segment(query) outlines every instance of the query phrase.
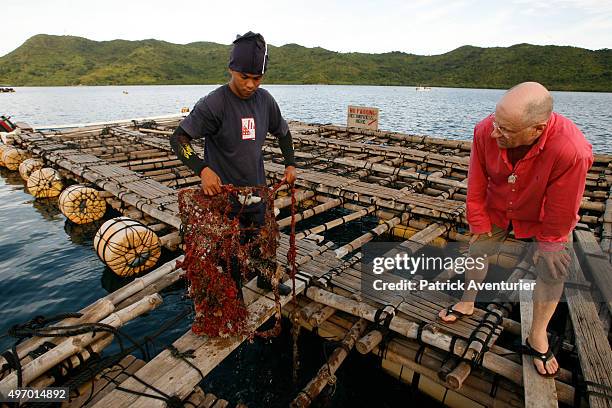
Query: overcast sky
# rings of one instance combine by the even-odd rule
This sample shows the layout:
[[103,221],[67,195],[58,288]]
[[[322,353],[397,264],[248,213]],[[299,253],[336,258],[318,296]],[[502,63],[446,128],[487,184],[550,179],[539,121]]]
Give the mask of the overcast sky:
[[612,48],[612,0],[415,0],[341,1],[319,0],[286,1],[276,0],[261,1],[151,0],[107,0],[101,1],[69,0],[1,0],[0,55],[4,55],[21,45],[27,38],[39,33],[80,36],[99,41],[116,39],[137,40],[152,38],[182,44],[198,41],[212,41],[229,45],[237,34],[250,30],[262,33],[269,43],[278,46],[294,42],[309,47],[319,46],[333,51],[348,52],[352,51],[374,53],[398,51],[423,55],[442,54],[463,45],[472,45],[485,47],[508,46],[519,43],[570,45],[591,49]]

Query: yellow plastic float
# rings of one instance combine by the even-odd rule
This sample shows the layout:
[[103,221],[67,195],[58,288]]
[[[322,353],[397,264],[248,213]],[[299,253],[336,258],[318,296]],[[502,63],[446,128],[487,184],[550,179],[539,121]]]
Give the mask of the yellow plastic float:
[[125,277],[141,273],[155,266],[161,254],[161,245],[158,237],[152,230],[139,222],[127,217],[118,217],[106,221],[97,232],[94,238],[94,247],[100,259],[117,275]]
[[42,160],[37,158],[28,158],[22,162],[19,166],[19,172],[22,178],[27,181],[31,173],[42,168],[44,164]]
[[73,185],[66,188],[59,196],[59,207],[62,213],[72,222],[78,224],[86,224],[100,219],[104,216],[106,209],[106,201],[100,197],[99,191],[93,188],[81,185]]
[[19,166],[23,161],[29,157],[29,153],[25,150],[12,147],[3,150],[2,159],[3,164],[4,162],[4,166],[13,171],[18,170]]
[[37,198],[45,198],[56,197],[61,193],[63,186],[59,173],[55,170],[51,168],[46,167],[39,170],[37,170],[31,173],[27,181],[27,187],[30,194]]
[[4,162],[2,161],[2,157],[4,153],[4,151],[12,147],[4,144],[0,144],[0,166],[5,166]]
[[19,135],[22,131],[18,128],[10,132],[0,132],[0,139],[4,144],[8,145],[12,145],[14,142],[15,137]]

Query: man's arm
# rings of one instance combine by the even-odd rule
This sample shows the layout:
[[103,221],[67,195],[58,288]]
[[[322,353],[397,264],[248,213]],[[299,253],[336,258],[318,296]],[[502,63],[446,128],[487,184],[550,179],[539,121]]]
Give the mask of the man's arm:
[[287,127],[287,131],[285,135],[278,138],[279,146],[283,155],[285,167],[284,178],[287,183],[292,184],[296,181],[296,167],[293,144],[292,135]]
[[477,136],[480,130],[480,124],[475,128],[468,172],[468,182],[466,206],[467,214],[467,219],[470,229],[473,234],[482,234],[491,232],[492,227],[489,216],[486,209],[486,195],[488,180],[485,168],[484,155]]
[[538,249],[534,255],[534,263],[536,263],[539,257],[542,257],[552,276],[557,279],[567,276],[571,258],[564,245],[569,235],[577,222],[580,205],[585,187],[586,175],[593,162],[592,156],[590,157],[574,158],[570,160],[558,160],[568,167],[559,173],[547,186],[543,208],[544,213],[540,230],[536,237],[538,244]]
[[558,251],[564,247],[560,244],[567,242],[567,237],[577,223],[578,213],[584,192],[587,173],[593,162],[592,156],[585,157],[573,157],[568,160],[558,160],[564,164],[564,168],[550,180],[545,193],[543,208],[543,217],[541,221],[541,228],[536,237],[540,251]]
[[288,128],[285,136],[278,137],[278,142],[284,159],[284,163],[286,167],[291,166],[295,167],[296,166],[294,154],[294,150],[293,145],[292,136]]
[[172,149],[179,159],[197,175],[199,176],[201,172],[207,165],[205,160],[197,155],[190,143],[192,139],[190,135],[179,125],[170,137],[170,144]]
[[295,161],[292,137],[287,123],[281,114],[280,109],[274,98],[270,95],[269,100],[269,126],[268,131],[278,139],[279,145],[284,158],[285,170],[284,175],[284,179],[287,183],[292,184],[296,181],[296,165]]
[[177,157],[197,175],[201,177],[201,186],[205,195],[214,195],[221,192],[221,180],[213,170],[209,168],[205,160],[197,155],[190,143],[192,139],[186,131],[179,125],[170,138],[170,144]]

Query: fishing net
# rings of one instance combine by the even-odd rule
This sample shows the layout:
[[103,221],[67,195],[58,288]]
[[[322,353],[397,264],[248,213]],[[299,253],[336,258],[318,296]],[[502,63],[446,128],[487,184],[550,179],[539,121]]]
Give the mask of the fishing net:
[[[276,265],[276,253],[278,246],[279,230],[275,220],[273,203],[274,191],[265,187],[236,187],[224,185],[221,193],[215,196],[205,196],[200,188],[189,188],[179,191],[179,207],[184,229],[184,245],[185,257],[181,265],[190,283],[190,295],[194,301],[195,317],[192,330],[195,334],[217,337],[247,334],[247,309],[242,299],[241,293],[232,272],[238,281],[246,281],[259,273],[270,281],[276,303],[276,323],[273,329],[256,334],[265,337],[274,336],[280,333],[280,298],[278,292],[278,285],[284,270]],[[244,220],[249,218],[248,204],[252,197],[263,200],[264,213],[259,222],[250,224]]]
[[61,178],[58,172],[51,168],[45,167],[43,168],[32,172],[29,177],[27,183],[27,189],[35,198],[47,198],[56,197],[61,193],[63,186]]

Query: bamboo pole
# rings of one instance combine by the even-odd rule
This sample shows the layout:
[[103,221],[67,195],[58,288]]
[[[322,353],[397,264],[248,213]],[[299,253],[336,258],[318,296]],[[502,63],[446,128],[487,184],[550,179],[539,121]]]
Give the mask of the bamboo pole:
[[383,338],[383,334],[378,330],[372,330],[357,341],[356,346],[357,351],[362,354],[367,354],[373,351],[376,346],[382,342]]
[[116,310],[120,310],[138,301],[147,296],[158,293],[177,282],[184,277],[185,273],[183,269],[179,268],[162,277],[156,281],[148,285],[140,291],[133,295],[125,299],[116,305]]
[[[89,350],[93,351],[95,353],[99,353],[109,345],[111,344],[115,336],[111,334],[105,334],[90,345],[90,347],[85,349],[79,353],[80,358],[76,355],[71,356],[65,360],[58,364],[59,372],[62,376],[68,374],[67,366],[73,368],[79,367],[82,361],[86,361],[92,356]],[[54,384],[57,379],[52,375],[44,374],[37,378],[30,383],[28,387],[39,388],[45,388]]]
[[295,236],[296,241],[304,238],[310,235],[314,234],[318,234],[360,218],[361,218],[375,211],[376,207],[371,205],[370,207],[361,209],[352,213],[339,218],[333,220],[326,223],[303,231],[299,233]]
[[[56,326],[66,326],[86,323],[97,322],[107,316],[114,311],[114,306],[112,302],[107,299],[100,299],[92,305],[88,309],[84,309],[79,312],[83,314],[80,318],[71,318],[65,319],[57,323]],[[57,344],[66,339],[65,338],[49,337],[35,337],[25,341],[17,346],[17,354],[19,359],[25,361],[31,360],[28,354],[36,349],[46,342]],[[4,357],[0,355],[0,366],[8,363]]]
[[[180,350],[194,349],[194,358],[189,360],[191,364],[186,363],[183,359],[175,358],[167,349],[162,352],[136,373],[141,378],[146,378],[149,384],[168,395],[172,395],[182,398],[186,397],[201,380],[205,376],[244,341],[249,336],[237,336],[229,338],[213,338],[196,336],[190,330],[172,344]],[[108,407],[153,408],[163,406],[164,401],[116,391],[112,392],[97,403],[95,407]],[[261,296],[247,307],[249,312],[246,329],[250,332],[254,330],[275,314],[276,308],[275,302],[266,296]],[[133,379],[127,379],[121,386],[141,392],[147,391],[147,387]],[[304,288],[304,284],[296,281],[296,292],[300,293]],[[281,305],[285,305],[292,299],[289,295],[280,299]],[[199,370],[192,368],[197,366]]]
[[171,135],[174,133],[171,131],[167,131],[152,129],[140,128],[136,129],[140,132],[144,133],[148,133],[166,135]]
[[[274,207],[280,209],[290,206],[292,201],[291,197],[290,195],[285,197],[281,197],[274,200]],[[312,198],[315,194],[313,191],[309,190],[296,191],[295,198],[296,202],[299,202],[309,198]]]
[[[54,325],[59,327],[83,323],[88,323],[97,322],[111,314],[121,302],[162,278],[176,269],[176,262],[183,260],[184,256],[182,255],[172,260],[167,262],[154,270],[143,276],[135,279],[127,285],[108,295],[96,301],[78,311],[84,315],[79,318],[72,318],[64,319]],[[50,338],[37,337],[26,340],[17,346],[17,352],[20,359],[24,358],[27,354],[41,346],[46,341],[52,341],[57,338]],[[0,355],[0,366],[8,362]]]
[[[310,299],[372,322],[374,321],[377,309],[373,306],[344,297],[318,288],[311,287],[306,290],[306,296]],[[522,385],[521,366],[488,350],[483,355],[482,363],[483,367],[505,377],[519,385]],[[424,343],[445,351],[449,351],[451,344],[451,336],[433,329],[426,328],[421,331],[421,339]],[[396,316],[391,319],[389,328],[394,331],[408,338],[416,339],[419,332],[419,324]],[[572,401],[573,395],[573,387],[556,380],[557,393],[560,401]],[[452,351],[456,356],[462,356],[467,346],[466,341],[458,338]]]
[[[410,369],[415,372],[425,376],[440,385],[445,386],[444,382],[438,378],[436,371],[422,364],[418,364],[412,359],[408,358],[397,352],[398,346],[394,343],[390,343],[383,356],[387,359]],[[499,397],[493,397],[485,392],[478,390],[471,386],[466,386],[464,392],[460,394],[486,406],[510,408],[511,407],[522,407],[520,400],[518,401],[511,395],[507,396],[513,399],[503,399]],[[379,352],[377,347],[374,352]]]
[[[532,362],[533,356],[523,354],[522,360],[524,383],[525,408],[557,408],[558,404],[555,385],[553,378],[547,378],[540,375]],[[520,309],[522,328],[522,343],[527,340],[533,320],[533,301],[532,294],[525,291],[521,291],[520,296]],[[535,283],[535,281],[530,282]]]
[[323,147],[332,147],[342,152],[351,152],[355,153],[366,152],[370,154],[385,154],[389,157],[400,157],[406,160],[411,160],[421,162],[425,161],[434,164],[453,166],[466,169],[469,163],[469,158],[466,156],[447,156],[421,149],[403,147],[374,145],[361,142],[336,139],[322,139],[306,135],[295,135],[294,142],[303,145],[313,145]]
[[[307,209],[301,213],[295,215],[296,222],[303,220],[322,213],[328,210],[336,207],[342,204],[343,200],[338,198],[339,199],[333,199],[317,206]],[[285,218],[278,221],[279,228],[283,228],[291,224],[291,216]]]
[[160,244],[165,247],[172,251],[176,251],[181,243],[182,242],[182,238],[180,235],[179,231],[174,231],[159,238],[160,240]]
[[[399,225],[406,225],[421,230],[427,227],[429,224],[428,222],[411,217],[408,223],[402,223]],[[447,232],[448,236],[451,240],[463,242],[469,242],[470,237],[466,235],[458,233],[453,230]],[[379,209],[376,212],[376,216],[384,220],[388,220],[393,218],[399,215],[398,213]],[[349,203],[344,203],[342,207],[352,210],[358,209],[362,207]]]
[[317,302],[309,302],[309,303],[300,309],[299,314],[300,319],[307,321],[314,313],[319,311],[320,310],[326,306]]
[[603,251],[608,254],[608,259],[612,261],[612,188],[610,194],[605,203],[605,211],[603,217],[602,239],[601,240],[600,245]]
[[148,165],[163,167],[170,165],[180,165],[184,164],[173,154],[169,154],[165,157],[158,157],[147,159],[139,159],[126,162],[119,164],[123,167],[124,166],[132,167]]
[[[437,374],[445,357],[442,353],[430,348],[421,349],[420,345],[410,340],[394,337],[381,354],[381,349],[375,348],[371,352],[383,357],[383,369],[386,361],[395,362],[399,364],[410,361],[405,367],[428,377],[439,384],[445,386],[444,382],[439,379]],[[470,377],[463,388],[456,392],[483,404],[494,407],[521,407],[520,391],[517,386],[500,378],[494,387],[487,372],[482,375]],[[342,339],[353,324],[354,316],[336,316],[322,323],[317,332],[326,338]],[[313,329],[308,323],[302,321],[300,322],[308,331]],[[284,314],[290,314],[292,305],[288,304],[285,308]],[[418,353],[420,355],[419,364],[415,359]],[[474,395],[474,390],[479,394]]]
[[378,236],[389,230],[398,224],[406,222],[409,218],[409,214],[405,213],[399,217],[395,217],[374,228],[367,233],[363,235],[335,250],[336,256],[338,258],[342,258],[352,251],[360,247],[371,240],[376,236]]
[[335,314],[336,309],[332,307],[324,305],[324,307],[318,311],[312,314],[307,320],[313,327],[317,327],[321,325],[325,321]]
[[351,191],[349,183],[339,194],[339,188],[326,185],[324,181],[318,179],[319,182],[309,181],[299,177],[296,184],[311,188],[321,193],[333,195],[341,194],[343,198],[367,204],[371,204],[373,200],[376,200],[378,206],[403,212],[410,211],[413,215],[418,215],[443,219],[449,219],[465,221],[465,217],[461,214],[463,211],[459,205],[457,208],[448,201],[445,201],[444,213],[441,210],[429,208],[432,206],[438,206],[442,200],[434,201],[438,199],[431,197],[427,197],[429,201],[426,203],[421,200],[417,203],[411,203],[413,197],[408,194],[403,195],[400,199],[405,201],[399,201],[395,198],[390,198],[386,196],[387,192],[376,192],[372,191],[367,194],[362,194]]
[[[382,333],[376,329],[369,332],[369,333],[358,340],[356,346],[357,350],[362,354],[366,354],[371,351],[382,341],[383,337]],[[395,314],[395,310],[391,305],[386,305],[378,317],[378,323],[387,321],[387,320],[392,318]]]
[[[357,134],[372,135],[376,136],[384,140],[393,139],[406,143],[407,142],[412,143],[436,145],[447,147],[458,148],[462,150],[471,150],[471,142],[469,141],[443,139],[429,136],[411,135],[388,131],[379,130],[377,131],[361,129],[351,128],[350,131]],[[331,125],[326,125],[321,128],[327,130],[339,132],[347,131],[346,127]]]
[[315,377],[298,395],[292,402],[290,406],[295,408],[300,407],[308,407],[314,398],[316,398],[329,382],[335,382],[335,378],[334,374],[353,348],[356,341],[363,333],[368,325],[366,319],[360,319],[349,331],[342,342],[341,346],[336,348],[324,366],[319,371]]
[[[95,339],[101,337],[103,333],[94,334],[88,333],[70,338],[62,342],[56,347],[22,367],[22,373],[23,385],[25,386],[38,376],[72,355],[81,351]],[[142,314],[152,310],[162,303],[162,298],[158,295],[152,295],[122,310],[112,314],[100,322],[117,328],[120,327],[130,320]],[[9,391],[17,387],[17,375],[14,371],[0,382],[0,397],[7,395]]]
[[[456,390],[460,389],[463,384],[470,374],[472,367],[467,361],[472,361],[480,355],[483,351],[483,345],[480,341],[473,340],[468,346],[461,361],[446,377],[446,382],[452,389]],[[490,347],[499,334],[497,329],[492,329],[488,326],[483,326],[477,333],[475,337],[484,342],[490,334],[491,337],[486,346]],[[489,310],[499,318],[503,320],[504,314],[497,306],[492,306]],[[487,315],[485,321],[490,322],[495,328],[496,320],[492,315]]]

